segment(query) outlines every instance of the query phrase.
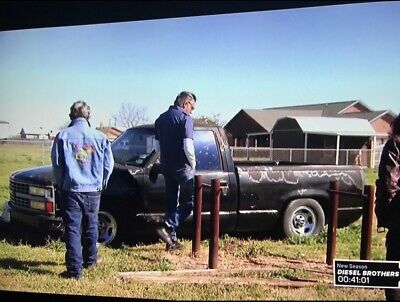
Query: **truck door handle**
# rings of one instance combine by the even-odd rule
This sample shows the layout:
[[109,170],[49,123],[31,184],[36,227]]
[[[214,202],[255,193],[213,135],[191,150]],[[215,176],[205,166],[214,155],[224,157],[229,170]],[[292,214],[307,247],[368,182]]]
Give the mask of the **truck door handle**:
[[220,181],[220,187],[221,191],[224,196],[227,196],[229,187],[227,181]]

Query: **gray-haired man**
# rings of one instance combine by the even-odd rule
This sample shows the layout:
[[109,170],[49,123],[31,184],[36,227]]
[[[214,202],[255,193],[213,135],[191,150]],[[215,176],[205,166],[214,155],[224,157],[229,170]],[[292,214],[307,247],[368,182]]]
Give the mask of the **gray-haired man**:
[[65,231],[66,253],[65,258],[67,271],[60,273],[60,277],[81,279],[83,267],[87,268],[95,266],[97,262],[98,216],[101,192],[106,186],[112,172],[114,162],[110,144],[105,135],[90,126],[89,122],[90,114],[90,107],[83,101],[77,101],[72,104],[69,115],[71,122],[68,127],[57,134],[53,144],[51,156],[54,176],[61,199],[59,203],[61,208]]

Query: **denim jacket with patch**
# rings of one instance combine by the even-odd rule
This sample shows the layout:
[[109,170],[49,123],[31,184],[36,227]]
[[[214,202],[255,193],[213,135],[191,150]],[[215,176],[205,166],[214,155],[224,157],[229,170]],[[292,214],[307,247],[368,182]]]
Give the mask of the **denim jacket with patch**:
[[63,130],[58,133],[53,143],[51,155],[54,176],[58,188],[66,191],[79,192],[86,192],[101,191],[106,187],[114,165],[114,161],[110,143],[104,134],[95,129],[91,128],[89,122],[84,118],[75,118],[70,124],[68,128]]

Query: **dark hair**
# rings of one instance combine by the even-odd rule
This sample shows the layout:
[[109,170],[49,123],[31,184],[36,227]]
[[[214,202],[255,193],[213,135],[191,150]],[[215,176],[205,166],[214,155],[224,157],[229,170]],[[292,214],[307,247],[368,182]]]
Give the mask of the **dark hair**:
[[90,106],[85,102],[80,100],[75,102],[74,102],[70,108],[70,111],[69,116],[71,120],[81,117],[85,118],[87,121],[90,117]]
[[195,103],[196,101],[196,96],[192,93],[187,91],[183,91],[179,93],[174,102],[174,105],[178,106],[182,106],[185,101],[190,100],[194,100]]
[[390,136],[393,136],[391,137],[398,135],[400,135],[400,113],[394,120],[391,125],[391,129]]

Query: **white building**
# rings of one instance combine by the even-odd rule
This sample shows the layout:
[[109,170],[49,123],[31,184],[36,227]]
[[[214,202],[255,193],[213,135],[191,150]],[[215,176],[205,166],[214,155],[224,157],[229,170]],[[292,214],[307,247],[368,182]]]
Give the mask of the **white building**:
[[2,120],[0,120],[0,139],[5,139],[9,137],[10,133],[10,123],[6,121]]

